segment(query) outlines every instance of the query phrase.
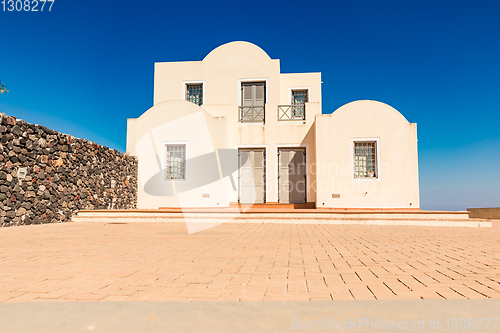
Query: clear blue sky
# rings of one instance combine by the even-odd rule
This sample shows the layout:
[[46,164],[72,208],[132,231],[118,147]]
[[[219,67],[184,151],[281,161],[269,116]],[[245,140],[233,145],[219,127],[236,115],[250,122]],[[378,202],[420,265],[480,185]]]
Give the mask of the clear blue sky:
[[463,210],[469,207],[500,206],[500,1],[409,1],[358,0],[340,1],[154,1],[68,1],[56,0],[50,12],[0,12],[0,79],[11,92],[0,96],[0,111],[42,125],[124,151],[126,142],[126,119],[138,117],[152,105],[154,62],[167,61],[202,60],[213,48],[230,41],[245,40],[259,45],[273,58],[281,59],[281,72],[323,72],[323,113],[329,113],[352,100],[367,99],[382,101],[398,109],[409,121],[418,123],[421,208]]

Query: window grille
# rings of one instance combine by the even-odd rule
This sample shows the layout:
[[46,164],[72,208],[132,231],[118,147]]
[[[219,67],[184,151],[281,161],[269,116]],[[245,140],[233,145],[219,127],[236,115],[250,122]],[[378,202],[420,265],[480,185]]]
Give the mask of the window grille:
[[200,106],[203,104],[203,85],[204,84],[201,83],[197,84],[187,84],[186,87],[186,100],[190,102],[194,103]]
[[178,145],[174,145],[166,144],[165,147],[165,180],[186,180],[186,144]]
[[376,141],[371,141],[369,142],[354,142],[354,178],[377,178],[377,174],[376,147]]
[[305,105],[308,101],[308,91],[306,90],[296,90],[292,91],[292,107],[293,105],[292,114],[292,118],[304,118],[305,114]]

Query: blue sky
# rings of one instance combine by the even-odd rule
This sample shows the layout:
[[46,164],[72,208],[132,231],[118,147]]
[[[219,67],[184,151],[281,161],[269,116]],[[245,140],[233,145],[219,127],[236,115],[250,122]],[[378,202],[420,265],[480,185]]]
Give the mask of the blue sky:
[[152,105],[154,62],[167,61],[202,60],[214,47],[235,40],[245,40],[259,45],[273,58],[281,59],[281,72],[323,72],[323,113],[329,113],[352,100],[367,99],[382,101],[398,109],[409,121],[418,123],[421,208],[463,210],[469,207],[500,206],[500,1],[381,1],[255,1],[249,2],[227,1],[69,1],[55,0],[51,12],[16,12],[0,11],[0,79],[11,92],[0,96],[0,111],[42,125],[124,151],[126,140],[126,119],[138,117]]

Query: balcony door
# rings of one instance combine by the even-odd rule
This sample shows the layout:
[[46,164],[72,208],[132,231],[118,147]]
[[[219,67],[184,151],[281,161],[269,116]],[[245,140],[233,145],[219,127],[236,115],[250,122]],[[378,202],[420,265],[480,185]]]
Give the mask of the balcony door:
[[264,114],[265,116],[264,108],[266,100],[265,92],[266,90],[265,82],[242,82],[241,89],[242,93],[241,100],[242,105],[240,107],[240,122],[264,122]]

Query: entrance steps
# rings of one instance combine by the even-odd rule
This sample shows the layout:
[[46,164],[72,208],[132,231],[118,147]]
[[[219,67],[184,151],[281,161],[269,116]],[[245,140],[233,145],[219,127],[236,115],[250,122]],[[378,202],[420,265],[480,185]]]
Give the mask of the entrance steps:
[[336,224],[359,225],[396,225],[419,226],[450,226],[473,227],[492,227],[492,220],[480,219],[470,219],[468,212],[425,211],[417,210],[371,210],[365,209],[361,210],[347,209],[320,209],[258,208],[232,207],[228,208],[198,208],[176,209],[146,209],[124,210],[81,210],[71,219],[75,222],[100,222],[117,223],[140,222],[164,222],[227,223],[271,223],[294,224]]
[[249,204],[231,203],[229,208],[250,209],[306,209],[315,209],[315,202],[308,202],[310,203],[298,204],[293,204],[273,203],[253,204]]

